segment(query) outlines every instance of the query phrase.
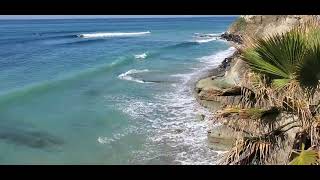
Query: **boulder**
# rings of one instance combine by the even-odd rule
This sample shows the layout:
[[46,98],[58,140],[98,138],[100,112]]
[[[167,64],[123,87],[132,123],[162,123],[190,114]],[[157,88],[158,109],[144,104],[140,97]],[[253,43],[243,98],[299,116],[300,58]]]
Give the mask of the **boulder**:
[[232,148],[236,140],[237,134],[233,129],[223,125],[222,125],[214,128],[209,131],[208,132],[208,140],[209,148],[210,148],[217,151],[227,151],[231,149],[229,148]]
[[205,115],[203,114],[197,114],[197,119],[201,121],[204,121],[205,119]]

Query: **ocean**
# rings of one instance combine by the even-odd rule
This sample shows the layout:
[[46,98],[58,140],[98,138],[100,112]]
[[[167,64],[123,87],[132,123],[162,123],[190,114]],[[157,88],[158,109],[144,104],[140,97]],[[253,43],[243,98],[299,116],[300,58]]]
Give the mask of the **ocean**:
[[209,113],[197,103],[192,93],[195,81],[208,70],[217,66],[227,56],[235,52],[225,41],[215,38],[197,42],[193,37],[194,33],[206,33],[219,35],[224,32],[236,17],[201,17],[197,18],[153,18],[121,19],[81,19],[37,20],[0,20],[0,164],[214,164],[217,153],[208,148],[206,136],[209,120],[199,121],[198,115]]

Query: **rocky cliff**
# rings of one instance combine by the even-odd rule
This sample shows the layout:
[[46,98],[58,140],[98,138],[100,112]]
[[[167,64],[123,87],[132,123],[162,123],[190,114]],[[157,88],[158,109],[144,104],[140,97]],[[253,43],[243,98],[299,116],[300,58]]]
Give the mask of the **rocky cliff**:
[[[196,84],[196,91],[198,102],[213,112],[217,111],[222,106],[227,104],[231,101],[235,102],[235,101],[239,100],[239,94],[236,87],[240,86],[242,76],[247,69],[246,64],[241,59],[239,52],[237,52],[232,56],[224,60],[219,68],[225,71],[221,73],[212,74],[208,77],[201,80]],[[262,37],[273,34],[285,32],[295,26],[305,22],[314,18],[320,19],[320,16],[313,15],[307,16],[309,15],[245,15],[239,17],[230,27],[227,32],[221,37],[229,41],[233,41],[232,45],[240,49],[242,45],[242,40],[238,38],[244,38],[245,36],[254,37]],[[209,147],[216,150],[228,150],[234,141],[236,133],[232,133],[229,126],[221,126],[208,132]],[[283,157],[279,156],[279,164],[283,164]]]
[[291,28],[296,25],[298,25],[314,18],[320,19],[320,15],[242,15],[231,25],[228,31],[230,33],[244,36],[245,35],[250,36],[263,37],[267,35],[271,35],[275,33],[281,33],[287,31]]

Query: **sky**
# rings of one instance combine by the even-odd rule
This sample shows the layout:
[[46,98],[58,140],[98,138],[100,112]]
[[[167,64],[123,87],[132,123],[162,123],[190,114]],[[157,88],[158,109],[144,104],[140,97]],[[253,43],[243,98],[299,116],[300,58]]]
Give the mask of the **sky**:
[[[228,17],[228,15],[0,15],[0,19],[77,19],[104,18],[161,18],[180,17],[224,17]],[[237,15],[231,15],[229,17],[234,17]]]

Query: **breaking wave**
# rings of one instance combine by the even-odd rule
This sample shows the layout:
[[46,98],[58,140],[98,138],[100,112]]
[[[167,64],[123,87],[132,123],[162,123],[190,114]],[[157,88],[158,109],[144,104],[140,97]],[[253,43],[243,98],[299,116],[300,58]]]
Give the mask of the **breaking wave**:
[[82,34],[78,35],[78,37],[85,38],[98,38],[115,37],[126,37],[139,36],[148,34],[152,33],[150,31],[146,31],[144,32],[116,32],[100,33],[94,33]]
[[144,83],[148,83],[144,81],[133,77],[129,75],[131,75],[145,72],[149,72],[149,70],[148,69],[140,70],[132,69],[128,71],[119,75],[118,78],[123,79],[121,80],[135,81],[133,82]]
[[147,57],[147,53],[144,53],[135,55],[133,56],[137,59],[145,59]]

